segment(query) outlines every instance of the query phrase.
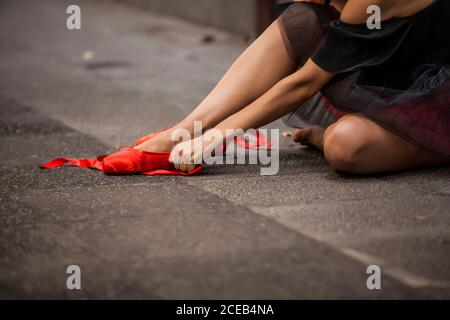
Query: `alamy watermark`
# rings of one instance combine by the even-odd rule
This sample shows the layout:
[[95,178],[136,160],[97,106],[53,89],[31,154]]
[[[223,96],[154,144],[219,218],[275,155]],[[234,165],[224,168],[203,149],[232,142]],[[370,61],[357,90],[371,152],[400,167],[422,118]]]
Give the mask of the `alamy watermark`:
[[370,275],[367,279],[366,284],[367,288],[370,290],[381,290],[381,268],[377,265],[371,265],[367,267],[366,272],[366,273]]
[[371,30],[380,30],[381,28],[381,8],[377,5],[369,5],[367,9],[366,13],[370,15],[367,20],[366,23],[368,29]]
[[[258,164],[262,165],[260,171],[261,175],[276,175],[279,171],[279,129],[249,129],[245,131],[241,129],[227,129],[224,135],[219,129],[210,129],[203,133],[202,121],[194,121],[194,134],[193,139],[190,131],[185,129],[177,129],[172,132],[171,137],[171,141],[179,142],[172,151],[171,157],[171,161],[176,164],[193,164],[197,165],[204,164],[211,165],[215,164],[219,165],[226,164]],[[240,143],[234,138],[241,138]],[[263,142],[261,145],[261,137],[264,137]],[[270,145],[266,142],[270,139]],[[239,147],[244,144],[244,148]]]
[[81,8],[77,5],[71,5],[67,7],[66,12],[68,16],[66,20],[66,26],[68,30],[81,30]]
[[66,272],[69,276],[67,278],[66,282],[66,286],[68,290],[81,290],[81,268],[77,265],[71,265],[66,268]]

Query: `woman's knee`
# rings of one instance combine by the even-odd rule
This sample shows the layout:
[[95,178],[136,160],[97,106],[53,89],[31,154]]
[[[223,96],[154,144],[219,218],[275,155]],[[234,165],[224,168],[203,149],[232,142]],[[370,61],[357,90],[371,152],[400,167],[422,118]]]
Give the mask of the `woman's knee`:
[[324,154],[327,161],[337,171],[349,173],[358,173],[361,169],[361,164],[365,154],[371,143],[370,129],[367,125],[367,120],[359,116],[349,115],[350,116],[345,116],[327,129],[324,135]]

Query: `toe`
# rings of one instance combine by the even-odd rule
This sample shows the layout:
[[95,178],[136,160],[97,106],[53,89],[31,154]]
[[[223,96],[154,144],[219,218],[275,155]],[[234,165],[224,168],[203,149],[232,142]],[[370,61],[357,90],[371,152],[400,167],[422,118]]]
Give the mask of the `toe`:
[[294,142],[300,142],[302,138],[302,130],[300,129],[296,129],[293,134],[292,138]]

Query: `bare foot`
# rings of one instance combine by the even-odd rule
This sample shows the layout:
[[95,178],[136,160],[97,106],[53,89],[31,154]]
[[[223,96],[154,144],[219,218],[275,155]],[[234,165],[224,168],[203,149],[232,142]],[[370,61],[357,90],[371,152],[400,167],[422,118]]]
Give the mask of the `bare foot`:
[[168,129],[168,130],[163,131],[158,134],[152,138],[139,145],[135,146],[134,149],[149,152],[171,152],[173,148],[177,143],[176,141],[171,141],[171,136],[172,130]]
[[293,138],[294,141],[307,146],[319,149],[319,150],[323,150],[323,138],[324,130],[321,126],[314,125],[314,126],[306,128],[298,129],[296,129],[294,133]]

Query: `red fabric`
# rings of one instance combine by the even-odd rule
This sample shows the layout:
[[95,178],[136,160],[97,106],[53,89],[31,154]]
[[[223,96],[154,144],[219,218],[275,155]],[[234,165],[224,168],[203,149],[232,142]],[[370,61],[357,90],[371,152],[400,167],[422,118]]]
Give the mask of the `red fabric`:
[[[244,136],[239,136],[234,138],[234,143],[242,148],[247,149],[254,149],[265,148],[270,149],[272,146],[272,141],[268,140],[266,136],[258,130],[255,130],[250,132],[255,138],[256,139],[252,142],[247,140],[248,139]],[[226,146],[225,144],[221,147],[221,151],[224,152],[226,151]]]
[[177,175],[186,176],[198,173],[202,170],[202,166],[198,166],[190,172],[184,172],[176,169],[169,161],[170,152],[166,152],[156,153],[140,151],[127,146],[120,151],[110,155],[97,157],[96,159],[84,159],[58,158],[40,166],[43,170],[62,166],[68,162],[77,167],[96,169],[109,175],[128,174],[159,175]]
[[335,107],[326,97],[322,96],[322,100],[325,107],[336,119],[336,120],[348,114],[350,113],[343,110],[341,110]]
[[57,158],[53,160],[40,166],[40,168],[45,169],[55,168],[58,167],[62,166],[67,163],[70,163],[75,166],[85,168],[90,168],[100,170],[102,171],[102,160],[98,160],[103,157],[99,157],[96,159],[84,159],[62,158]]
[[[101,171],[108,175],[129,174],[158,175],[174,175],[187,176],[199,173],[203,169],[200,165],[188,172],[184,172],[177,169],[169,161],[170,152],[146,152],[135,149],[131,147],[123,147],[117,152],[110,155],[99,156],[95,159],[84,159],[62,158],[57,158],[40,166],[43,169],[49,169],[59,167],[69,163],[76,167],[89,168]],[[236,143],[243,148],[258,148],[263,145],[270,149],[271,142],[267,140],[265,135],[256,130],[254,134],[256,138],[254,142],[250,143],[243,137],[235,138]],[[149,140],[161,131],[139,138],[135,143],[139,144]]]

